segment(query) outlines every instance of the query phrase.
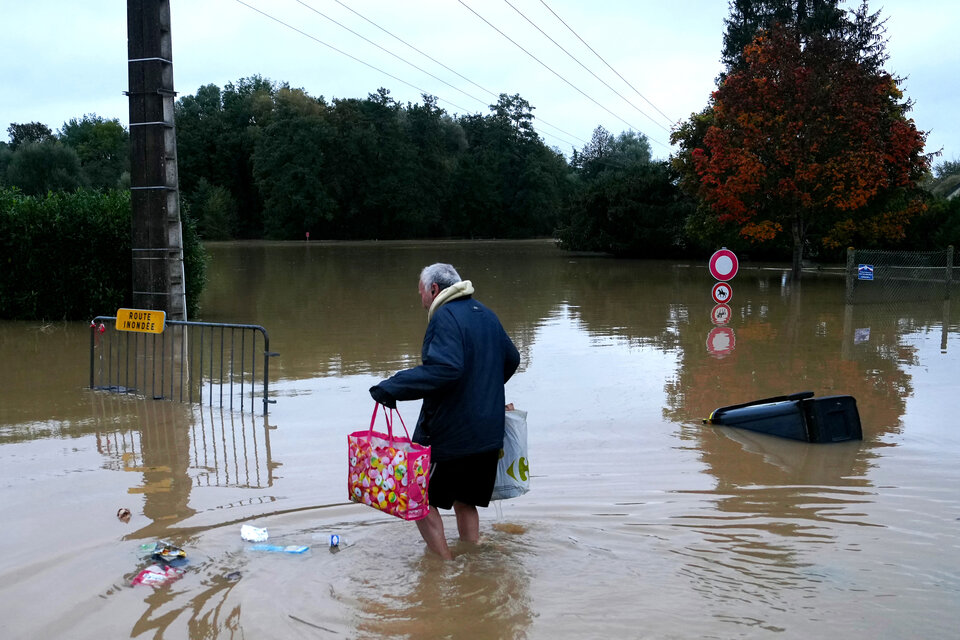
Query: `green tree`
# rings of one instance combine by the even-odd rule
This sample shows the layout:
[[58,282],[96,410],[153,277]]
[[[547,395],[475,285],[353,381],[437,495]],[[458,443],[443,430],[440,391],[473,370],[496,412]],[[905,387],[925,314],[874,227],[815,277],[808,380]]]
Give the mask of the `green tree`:
[[273,96],[277,89],[275,83],[260,76],[253,76],[225,85],[222,94],[224,127],[218,143],[217,158],[220,162],[220,171],[228,174],[217,183],[229,188],[238,204],[241,237],[259,237],[263,230],[262,214],[263,202],[255,183],[253,172],[253,156],[262,130],[270,124],[273,108]]
[[229,191],[224,187],[209,183],[205,178],[201,178],[189,201],[191,219],[195,221],[198,234],[203,238],[209,240],[228,240],[236,237],[237,221],[237,208],[236,203]]
[[279,239],[301,239],[306,232],[311,232],[314,237],[338,237],[335,227],[335,203],[327,193],[325,155],[323,149],[329,148],[332,131],[319,114],[305,114],[279,119],[268,126],[260,138],[254,158],[254,175],[264,202],[264,231],[267,237]]
[[42,195],[49,191],[69,191],[85,185],[85,180],[78,155],[73,149],[52,139],[42,142],[33,142],[20,145],[13,154],[7,167],[7,185],[20,188],[26,195]]
[[253,76],[221,89],[207,84],[193,96],[183,96],[176,104],[181,189],[205,235],[213,231],[210,214],[228,205],[220,189],[226,189],[236,207],[238,237],[302,238],[305,231],[322,238],[401,238],[447,236],[523,237],[553,233],[568,183],[568,168],[562,154],[545,146],[532,128],[533,107],[519,96],[502,95],[489,114],[452,118],[437,106],[436,98],[424,95],[422,104],[400,105],[384,87],[362,99],[346,98],[326,100]]
[[402,115],[401,123],[405,138],[412,149],[413,163],[409,168],[411,182],[414,188],[410,190],[405,217],[410,228],[416,228],[423,235],[449,235],[454,227],[463,226],[449,211],[448,203],[455,197],[455,184],[453,180],[460,158],[467,146],[466,138],[462,127],[442,109],[438,107],[436,97],[424,94],[422,104],[408,104]]
[[80,119],[74,118],[65,123],[58,133],[59,140],[76,151],[88,183],[92,188],[117,188],[123,174],[129,170],[129,134],[116,118],[108,120],[95,114],[87,114]]
[[728,72],[741,68],[744,64],[744,49],[751,44],[758,32],[769,30],[776,25],[788,26],[801,39],[841,33],[850,27],[845,12],[838,7],[840,0],[729,0],[729,15],[724,22],[726,27],[720,59],[725,65]]
[[453,233],[479,237],[525,237],[553,233],[557,220],[557,214],[563,201],[567,165],[559,153],[546,147],[533,128],[533,107],[518,95],[501,94],[496,104],[490,106],[489,116],[473,115],[463,116],[457,119],[465,134],[467,146],[457,169],[455,180],[461,195],[450,205],[462,226]]
[[262,129],[270,124],[274,109],[274,95],[278,89],[275,83],[260,76],[252,76],[227,85],[221,90],[213,84],[201,87],[196,96],[186,96],[178,100],[175,106],[175,118],[178,129],[178,162],[181,178],[181,188],[186,197],[190,199],[201,178],[228,189],[238,208],[238,234],[242,237],[261,237],[263,232],[263,203],[253,175],[253,155]]
[[942,249],[950,245],[960,249],[960,197],[956,196],[950,199],[935,197],[930,200],[925,210],[914,219],[907,230],[906,239],[902,246],[907,249],[919,251],[928,251],[932,249]]
[[[928,176],[924,183],[924,188],[937,198],[942,198],[955,193],[960,183],[960,161],[956,160],[944,161],[936,165],[933,170],[932,175]],[[2,168],[2,155],[0,155],[0,168]]]
[[182,96],[175,104],[175,120],[177,128],[178,163],[180,190],[189,197],[197,187],[201,178],[212,184],[219,184],[228,177],[225,171],[220,170],[219,143],[223,130],[223,121],[221,91],[215,84],[200,86],[195,95]]
[[960,160],[955,159],[948,161],[943,161],[937,164],[934,168],[934,174],[936,178],[941,179],[954,175],[960,174]]
[[360,224],[371,231],[375,238],[397,238],[422,236],[429,222],[417,218],[411,205],[416,197],[418,175],[416,170],[418,162],[404,122],[405,114],[403,107],[389,96],[389,91],[382,87],[360,104],[365,127],[372,138],[373,147],[368,154],[365,166],[358,171],[357,178],[361,188]]
[[0,187],[7,185],[6,173],[13,156],[13,152],[7,143],[0,142]]
[[370,120],[362,99],[333,99],[326,121],[331,128],[329,144],[326,148],[328,155],[327,169],[323,175],[323,185],[326,192],[333,201],[333,212],[329,214],[325,233],[334,238],[380,238],[380,227],[369,228],[369,190],[380,188],[375,182],[380,175],[377,156],[377,129]]
[[32,122],[28,123],[11,123],[7,130],[9,136],[11,149],[16,150],[21,146],[25,144],[45,142],[53,138],[53,133],[51,129],[44,124],[39,122]]
[[[132,275],[131,242],[131,211],[129,191],[80,189],[70,192],[50,192],[34,197],[9,188],[0,190],[0,254],[4,263],[0,273],[0,318],[50,320],[91,318],[130,304]],[[189,218],[185,218],[183,233],[187,301],[191,316],[195,312],[205,279],[205,255]]]
[[664,257],[678,255],[681,251],[684,224],[692,206],[676,185],[676,174],[666,162],[652,162],[649,142],[645,136],[630,131],[614,136],[599,126],[593,133],[591,140],[576,157],[577,188],[565,207],[567,222],[557,233],[562,248],[573,250],[603,251],[618,256]]

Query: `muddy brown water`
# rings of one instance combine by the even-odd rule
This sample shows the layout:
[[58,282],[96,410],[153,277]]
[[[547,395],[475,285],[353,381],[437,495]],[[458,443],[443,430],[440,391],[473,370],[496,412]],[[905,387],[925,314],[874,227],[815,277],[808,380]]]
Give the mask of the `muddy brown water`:
[[[446,242],[442,243],[214,244],[201,320],[263,324],[273,348],[270,415],[89,391],[88,323],[0,323],[0,497],[0,637],[7,638],[870,638],[949,638],[960,629],[960,440],[956,422],[960,391],[960,318],[944,300],[844,306],[842,278],[813,274],[797,286],[775,265],[744,265],[732,284],[730,332],[715,332],[707,264],[615,260],[562,253],[547,242]],[[346,501],[346,433],[368,426],[372,404],[366,390],[376,380],[417,361],[425,320],[415,285],[420,267],[434,261],[451,261],[476,285],[476,296],[497,312],[522,353],[522,367],[507,387],[507,400],[528,411],[532,491],[482,511],[479,546],[454,544],[455,561],[445,563],[426,553],[413,525]],[[864,441],[814,445],[700,423],[715,407],[802,390],[855,396],[863,425]],[[129,585],[144,565],[139,546],[160,539],[180,545],[189,555],[183,578],[161,588]],[[267,527],[275,544],[311,546],[302,556],[255,551],[238,534],[243,523]],[[399,406],[408,424],[416,420],[418,402]],[[335,554],[326,545],[331,531],[347,540]],[[127,524],[115,515],[124,506],[133,515]],[[455,524],[446,517],[447,535],[453,544]]]

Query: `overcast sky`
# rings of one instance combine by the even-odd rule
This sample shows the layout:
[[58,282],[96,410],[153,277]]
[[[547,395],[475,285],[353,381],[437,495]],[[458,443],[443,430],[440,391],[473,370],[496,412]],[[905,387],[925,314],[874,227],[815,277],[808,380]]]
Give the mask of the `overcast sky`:
[[[728,3],[722,0],[296,0],[171,0],[175,89],[182,95],[193,94],[205,83],[218,85],[256,74],[328,98],[361,98],[383,86],[400,102],[420,102],[422,91],[438,96],[441,107],[452,113],[487,113],[498,93],[519,94],[534,106],[535,125],[547,143],[567,153],[584,145],[599,124],[614,134],[633,128],[649,136],[655,157],[666,158],[672,150],[668,141],[670,125],[704,108],[721,67],[719,58]],[[127,124],[126,3],[119,0],[0,0],[4,28],[0,41],[0,140],[10,122],[42,121],[56,132],[68,119],[92,112]],[[888,19],[888,71],[907,78],[901,88],[916,103],[912,115],[919,129],[929,131],[927,151],[944,150],[940,161],[960,158],[958,111],[960,48],[957,44],[960,4],[955,0],[888,0],[869,4]],[[329,19],[335,20],[396,56],[364,40]],[[574,59],[549,40],[541,30],[564,48]]]

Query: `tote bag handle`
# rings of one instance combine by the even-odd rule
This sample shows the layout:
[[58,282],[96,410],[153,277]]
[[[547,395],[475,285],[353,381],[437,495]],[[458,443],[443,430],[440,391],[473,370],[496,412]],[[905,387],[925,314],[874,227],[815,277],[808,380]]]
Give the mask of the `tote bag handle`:
[[[408,440],[410,439],[409,433],[401,416],[399,410],[391,409],[387,413],[387,407],[384,407],[383,415],[387,426],[387,432],[390,439],[394,439],[392,426],[393,424],[393,414],[396,410],[396,415],[399,419]],[[378,409],[381,404],[376,402],[375,403],[368,434],[368,437],[372,438]]]

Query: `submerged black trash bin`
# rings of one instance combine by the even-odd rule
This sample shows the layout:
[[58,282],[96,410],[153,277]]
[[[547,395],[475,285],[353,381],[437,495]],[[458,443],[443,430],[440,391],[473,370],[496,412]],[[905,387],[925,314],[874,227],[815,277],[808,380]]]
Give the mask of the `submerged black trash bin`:
[[763,399],[747,403],[717,408],[704,423],[736,427],[802,441],[818,443],[862,440],[862,430],[855,399],[847,395],[826,396],[814,399],[814,393],[810,391]]

